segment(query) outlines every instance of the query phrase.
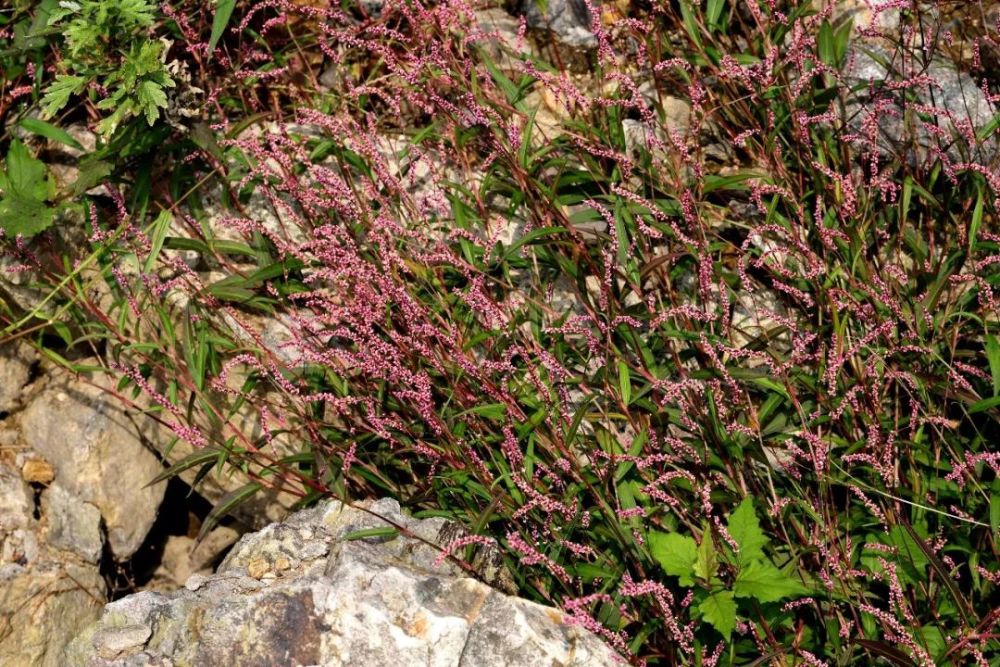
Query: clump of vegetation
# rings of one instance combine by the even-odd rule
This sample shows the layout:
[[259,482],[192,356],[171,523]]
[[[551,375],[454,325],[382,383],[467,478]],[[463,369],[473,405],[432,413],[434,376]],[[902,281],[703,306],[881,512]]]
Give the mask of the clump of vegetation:
[[59,73],[48,86],[42,102],[43,111],[51,116],[65,107],[73,96],[81,94],[86,88],[97,100],[96,107],[109,113],[96,126],[104,136],[112,135],[121,123],[136,117],[144,118],[151,127],[168,105],[166,89],[176,85],[168,74],[162,58],[164,44],[149,37],[155,21],[155,4],[146,0],[72,0],[60,3],[50,16],[47,25],[58,28],[65,37],[66,52],[58,67],[66,72]]
[[[136,176],[108,172],[107,196],[88,200],[88,247],[57,267],[20,240],[8,249],[61,306],[58,316],[6,312],[6,336],[29,330],[50,357],[99,356],[138,402],[194,450],[164,473],[230,468],[248,480],[219,503],[206,525],[259,491],[280,486],[303,500],[393,495],[419,515],[449,517],[502,546],[522,594],[564,608],[635,664],[994,665],[1000,657],[995,599],[1000,578],[1000,455],[995,448],[1000,392],[996,259],[1000,257],[997,82],[982,64],[996,49],[998,29],[980,20],[945,39],[939,33],[950,4],[887,3],[858,24],[846,3],[727,1],[591,6],[594,50],[568,53],[542,33],[499,37],[478,25],[476,9],[461,0],[333,6],[276,0],[259,3],[175,3],[114,35],[117,51],[82,67],[53,35],[47,50],[24,38],[17,59],[35,53],[63,74],[127,92],[86,119],[103,133],[130,117],[152,124],[165,106],[144,84],[165,88],[157,37],[176,39],[210,97],[206,123],[170,137],[154,156],[123,139],[109,144],[139,166]],[[925,75],[943,62],[976,77],[961,106],[942,103],[946,82]],[[27,93],[0,115],[53,101]],[[87,102],[68,97],[66,122],[86,113]],[[110,298],[92,298],[95,279]]]

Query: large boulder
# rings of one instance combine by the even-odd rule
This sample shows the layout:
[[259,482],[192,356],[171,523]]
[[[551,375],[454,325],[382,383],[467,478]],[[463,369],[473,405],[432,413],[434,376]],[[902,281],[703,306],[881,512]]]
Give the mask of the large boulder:
[[164,438],[147,417],[126,413],[118,399],[106,393],[110,381],[98,375],[84,380],[53,371],[47,385],[17,417],[22,441],[52,466],[55,484],[62,489],[47,491],[48,500],[62,524],[55,530],[64,545],[75,543],[83,553],[92,553],[94,535],[86,525],[87,512],[74,516],[58,508],[73,506],[73,501],[65,498],[66,493],[98,509],[107,532],[107,540],[114,557],[120,561],[127,559],[139,548],[154,523],[165,489],[165,483],[146,486],[163,469],[159,459],[145,444],[152,438]]
[[[504,665],[596,666],[617,664],[615,654],[595,636],[567,622],[563,612],[508,595],[473,577],[456,563],[437,562],[438,548],[459,534],[443,519],[416,520],[401,513],[396,502],[384,500],[351,508],[333,500],[242,538],[213,576],[192,575],[184,589],[168,594],[142,592],[107,605],[100,621],[87,629],[67,647],[66,664],[94,667],[182,664],[242,666],[257,665],[363,665],[367,667],[406,665],[445,665],[485,667]],[[486,580],[502,581],[496,560],[479,554],[472,563]],[[402,528],[405,534],[385,534],[388,527]]]

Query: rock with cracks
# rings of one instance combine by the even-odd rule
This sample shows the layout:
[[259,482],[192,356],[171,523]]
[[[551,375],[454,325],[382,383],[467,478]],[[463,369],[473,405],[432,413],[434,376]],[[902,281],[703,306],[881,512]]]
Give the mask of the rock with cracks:
[[[141,416],[127,413],[113,396],[107,394],[100,385],[111,382],[97,375],[88,380],[78,380],[66,374],[53,374],[48,385],[18,416],[21,436],[29,449],[44,458],[54,469],[55,483],[79,502],[90,504],[98,509],[107,531],[107,540],[114,556],[119,561],[127,559],[139,548],[154,522],[165,490],[165,482],[146,486],[163,469],[160,462],[144,443],[157,434],[151,421]],[[64,543],[77,542],[83,552],[90,551],[93,540],[75,517],[61,532]],[[49,502],[60,500],[50,492]],[[73,501],[68,499],[62,506],[71,505]],[[55,513],[67,519],[64,512]]]
[[[353,508],[331,501],[243,537],[213,576],[192,575],[184,589],[168,594],[143,592],[106,605],[102,618],[76,638],[67,649],[66,664],[93,667],[156,665],[281,665],[450,666],[549,665],[589,667],[617,664],[614,653],[597,637],[568,622],[562,612],[502,593],[451,562],[435,563],[439,551],[431,544],[448,544],[458,533],[442,519],[417,520],[402,514],[396,501],[383,500]],[[404,528],[412,537],[388,532],[391,523]]]

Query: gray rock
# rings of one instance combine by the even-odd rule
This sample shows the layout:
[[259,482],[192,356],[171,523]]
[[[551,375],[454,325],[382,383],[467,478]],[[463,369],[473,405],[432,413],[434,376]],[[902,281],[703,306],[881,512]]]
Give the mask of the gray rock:
[[55,549],[44,541],[40,522],[35,521],[33,491],[20,477],[17,472],[0,461],[0,665],[14,665],[28,667],[61,667],[66,664],[62,658],[63,649],[70,639],[98,618],[101,607],[106,599],[104,583],[95,565],[80,562],[74,555]]
[[105,584],[96,566],[48,552],[16,571],[6,569],[0,576],[0,589],[4,590],[0,598],[0,664],[22,667],[65,667],[72,664],[65,661],[63,654],[65,645],[75,636],[98,618],[106,597]]
[[[614,653],[600,640],[577,626],[567,624],[562,612],[505,594],[474,578],[453,562],[435,563],[438,550],[429,544],[447,544],[459,533],[441,519],[416,520],[401,513],[395,501],[384,500],[351,508],[334,501],[294,514],[284,522],[243,537],[226,558],[215,575],[191,577],[186,588],[167,595],[145,591],[107,605],[101,619],[78,636],[66,649],[66,664],[95,667],[183,664],[208,665],[364,665],[368,667],[407,665],[445,665],[487,667],[503,665],[599,666],[617,664]],[[349,533],[389,525],[401,526],[414,537],[380,535],[348,540]]]
[[[874,118],[877,127],[876,146],[881,155],[890,156],[898,154],[900,145],[908,142],[906,157],[910,164],[922,163],[932,156],[930,148],[938,144],[952,161],[973,160],[985,165],[993,164],[1000,154],[996,132],[980,145],[972,145],[959,134],[958,127],[968,124],[975,133],[991,122],[997,112],[971,77],[943,60],[932,60],[926,71],[902,72],[894,71],[901,59],[879,40],[859,40],[850,48],[844,73],[844,83],[855,89],[844,106],[849,129],[854,133],[863,134],[865,118]],[[916,104],[939,110],[929,122],[945,132],[945,137],[938,138],[914,116],[914,130],[908,130],[903,103],[903,91],[889,91],[882,85],[888,81],[898,81],[924,73],[936,83],[910,87],[908,91],[916,94]],[[877,110],[873,107],[875,98],[891,100],[889,108]],[[908,63],[919,62],[915,56],[908,56],[903,60]],[[874,96],[869,90],[869,83],[873,86]]]
[[69,493],[99,509],[107,530],[110,548],[117,559],[124,560],[133,554],[143,541],[154,521],[165,490],[165,483],[145,486],[163,469],[158,459],[144,444],[144,439],[162,437],[151,422],[140,415],[131,417],[123,410],[117,399],[101,390],[109,380],[96,376],[89,378],[92,384],[63,375],[51,375],[48,386],[18,416],[23,441],[50,462],[55,470],[55,481]]
[[556,40],[568,46],[580,48],[591,48],[596,46],[596,38],[591,31],[591,17],[586,5],[580,0],[547,0],[547,5],[544,12],[539,8],[537,0],[523,0],[522,10],[529,26],[536,29],[547,29],[553,34]]
[[52,546],[72,552],[87,562],[98,564],[103,548],[103,538],[100,530],[101,512],[96,506],[81,500],[75,495],[66,490],[61,484],[52,484],[42,495],[42,513],[47,522],[47,540]]
[[4,345],[0,350],[0,413],[10,412],[19,406],[23,389],[29,382],[32,364],[36,361],[37,355],[32,347],[26,344],[19,342],[12,345]]

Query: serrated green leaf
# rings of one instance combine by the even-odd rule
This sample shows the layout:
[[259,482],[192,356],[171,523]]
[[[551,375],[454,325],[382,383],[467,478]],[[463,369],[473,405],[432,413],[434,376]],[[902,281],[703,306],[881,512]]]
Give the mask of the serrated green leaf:
[[52,189],[45,164],[33,157],[23,143],[15,139],[10,144],[4,163],[4,168],[0,173],[0,228],[9,236],[18,236],[31,237],[51,226],[54,219],[55,210],[46,203]]
[[678,577],[682,586],[690,586],[694,584],[692,576],[694,572],[694,564],[698,554],[697,545],[693,538],[675,533],[667,533],[655,531],[649,534],[648,541],[652,555],[667,574]]
[[761,602],[773,602],[781,599],[800,596],[806,594],[807,590],[800,581],[782,572],[769,561],[756,560],[740,570],[735,581],[733,589],[734,595],[741,598],[754,598]]
[[730,515],[727,525],[727,530],[740,547],[737,557],[739,563],[744,564],[763,556],[763,548],[769,541],[761,529],[755,511],[752,499],[747,496]]
[[81,76],[64,75],[59,75],[46,91],[41,102],[43,111],[47,115],[52,116],[65,106],[73,95],[78,94],[82,91],[87,79]]
[[43,202],[33,199],[14,196],[0,198],[0,226],[8,236],[15,236],[20,235],[26,238],[32,237],[51,226],[54,220],[54,210]]
[[735,628],[737,607],[735,602],[733,593],[729,591],[716,591],[703,600],[698,607],[703,619],[711,625],[728,640]]
[[47,190],[46,177],[47,169],[43,162],[33,157],[24,144],[17,139],[11,141],[5,160],[6,183],[5,190],[9,189],[10,193],[5,192],[4,194],[12,194],[41,201],[46,198]]
[[143,81],[139,86],[137,92],[137,96],[148,124],[152,127],[159,115],[159,108],[166,108],[168,105],[167,96],[162,87],[158,84],[152,81]]

